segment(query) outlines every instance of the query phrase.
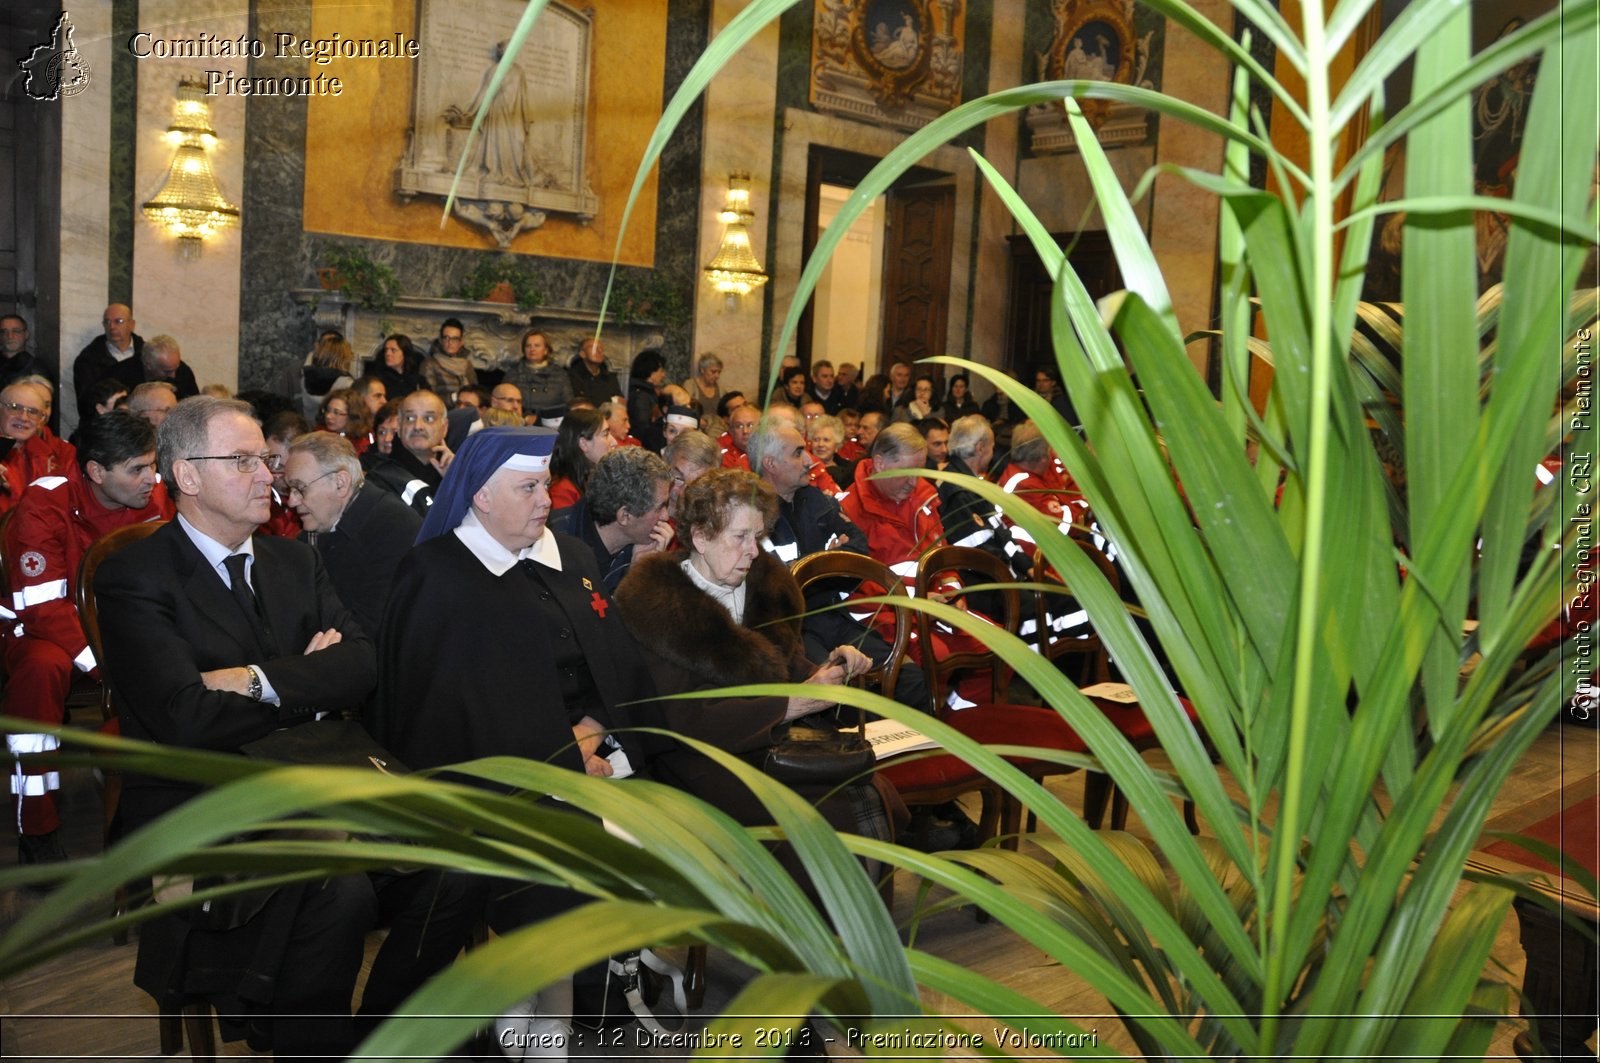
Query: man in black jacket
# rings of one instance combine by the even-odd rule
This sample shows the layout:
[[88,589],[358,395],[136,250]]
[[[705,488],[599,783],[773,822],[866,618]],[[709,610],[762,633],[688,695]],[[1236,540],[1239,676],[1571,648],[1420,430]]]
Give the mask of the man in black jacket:
[[73,384],[80,418],[93,407],[91,392],[94,384],[122,363],[142,355],[145,340],[134,332],[136,324],[130,307],[124,304],[111,304],[104,310],[102,322],[104,335],[89,342],[75,358],[73,372]]
[[[841,550],[870,555],[867,534],[844,515],[837,500],[809,482],[811,459],[799,431],[785,420],[764,418],[750,437],[747,450],[752,469],[773,485],[779,496],[779,515],[763,548],[786,564],[822,550]],[[837,595],[825,591],[809,600],[803,630],[808,653],[814,660],[825,660],[834,646],[855,645],[881,666],[892,648],[882,637],[841,609],[822,608],[837,603]],[[901,667],[894,700],[926,712],[931,705],[925,674],[910,660]]]
[[415,541],[422,519],[395,495],[367,482],[352,443],[334,433],[322,431],[299,436],[290,443],[284,474],[288,502],[294,509],[305,533],[302,537],[317,548],[340,599],[351,609],[364,631],[377,632],[396,568]]
[[[270,513],[272,473],[262,432],[243,402],[202,397],[179,404],[162,426],[157,449],[161,475],[175,501],[178,518],[103,562],[94,581],[105,651],[102,669],[118,700],[123,733],[129,737],[212,751],[238,751],[279,729],[363,704],[376,681],[374,647],[335,594],[315,551],[303,543],[253,534]],[[200,992],[247,1029],[224,1032],[265,1036],[279,1057],[345,1058],[357,1040],[349,1006],[367,932],[381,917],[392,920],[391,935],[377,957],[363,999],[362,1014],[375,1022],[457,954],[476,914],[471,891],[434,873],[357,875],[262,890],[157,918],[144,926],[135,973],[135,982],[166,1005]],[[124,829],[141,828],[197,793],[195,785],[129,775],[119,807]]]
[[450,423],[444,401],[431,391],[419,390],[408,395],[401,401],[399,413],[399,431],[387,459],[377,462],[369,472],[369,479],[378,486],[396,495],[423,519],[432,504],[435,492],[454,454],[445,442]]

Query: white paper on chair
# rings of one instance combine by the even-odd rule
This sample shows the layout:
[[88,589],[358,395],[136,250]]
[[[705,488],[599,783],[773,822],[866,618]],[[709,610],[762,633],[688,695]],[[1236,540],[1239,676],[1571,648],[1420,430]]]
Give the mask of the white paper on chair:
[[918,730],[888,719],[867,721],[864,728],[864,735],[879,760],[914,751],[937,748],[937,743]]
[[1123,704],[1133,704],[1139,701],[1138,697],[1129,685],[1122,683],[1104,682],[1081,688],[1080,692],[1086,696]]

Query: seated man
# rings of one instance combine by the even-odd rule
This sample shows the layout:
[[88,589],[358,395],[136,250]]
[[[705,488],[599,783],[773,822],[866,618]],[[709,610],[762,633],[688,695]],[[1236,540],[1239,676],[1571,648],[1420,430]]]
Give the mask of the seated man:
[[127,392],[128,408],[157,428],[179,401],[176,389],[170,381],[142,382]]
[[[74,605],[80,560],[94,540],[124,525],[171,518],[171,506],[155,475],[155,429],[129,413],[118,411],[99,416],[84,426],[77,452],[82,477],[41,477],[23,496],[7,529],[5,553],[17,622],[6,627],[5,664],[8,677],[8,715],[59,727],[74,668],[98,679],[97,662],[88,646]],[[19,832],[19,861],[24,864],[66,859],[57,832],[59,821],[53,792],[59,784],[54,770],[13,769],[11,787]],[[60,745],[54,735],[12,734],[6,738],[12,755],[50,751]]]
[[[1083,526],[1088,518],[1088,507],[1081,494],[1059,466],[1052,449],[1037,426],[1030,420],[1017,425],[1012,434],[1010,462],[1001,478],[1001,486],[1008,493],[1015,495],[1046,516],[1057,522],[1061,534],[1069,535],[1074,524]],[[1019,527],[1012,527],[1012,534],[1031,558],[1037,549],[1032,536]]]
[[375,484],[397,495],[421,517],[425,517],[444,472],[453,456],[445,441],[449,425],[448,412],[442,399],[431,391],[420,390],[406,396],[399,405],[399,435],[386,460],[377,462],[370,470],[369,477]]
[[670,469],[672,477],[670,500],[675,503],[684,488],[700,476],[714,468],[720,467],[721,453],[716,441],[706,433],[691,429],[681,433],[669,442],[662,455]]
[[[958,482],[943,481],[937,487],[941,502],[941,517],[952,545],[982,548],[1005,559],[1020,580],[1031,575],[1032,550],[1025,550],[1015,541],[1009,525],[997,507]],[[949,458],[945,471],[987,480],[985,473],[993,461],[995,441],[992,427],[980,413],[957,418],[949,433]]]
[[589,479],[583,502],[565,510],[555,529],[580,540],[592,549],[607,589],[614,591],[637,557],[669,548],[675,535],[667,516],[673,475],[663,458],[641,447],[621,447],[603,456]]
[[728,416],[728,430],[719,441],[722,447],[722,467],[749,469],[749,464],[746,452],[748,441],[762,415],[761,409],[753,404],[745,403],[733,409]]
[[[760,475],[776,489],[780,511],[762,547],[786,564],[824,550],[843,550],[869,555],[867,536],[843,514],[839,501],[810,482],[810,457],[799,431],[784,418],[764,418],[750,439],[749,454],[753,465],[760,467]],[[879,667],[885,663],[892,647],[886,639],[843,610],[823,608],[837,599],[825,593],[807,600],[808,614],[801,627],[809,656],[825,660],[833,647],[847,644],[857,647]],[[925,676],[916,665],[908,663],[901,669],[895,699],[913,708],[928,712],[931,704]]]
[[367,482],[352,443],[336,434],[320,431],[298,436],[289,446],[284,476],[286,495],[305,532],[302,538],[316,546],[338,595],[366,631],[377,631],[398,563],[414,543],[422,520],[394,494]]
[[[920,558],[928,549],[948,543],[946,531],[941,518],[939,496],[930,480],[912,475],[873,480],[877,472],[923,468],[926,461],[926,442],[911,424],[902,422],[885,427],[876,437],[870,457],[857,466],[854,487],[841,502],[843,513],[867,534],[870,554],[913,586]],[[933,635],[934,647],[918,647],[913,655],[922,662],[929,651],[941,657],[951,652],[984,652],[975,639],[961,631],[939,630]],[[950,697],[954,707],[965,707],[986,694],[988,675],[979,673],[961,682]]]
[[[235,751],[283,727],[361,705],[376,682],[374,648],[334,593],[315,551],[304,543],[252,534],[268,515],[271,477],[264,438],[246,403],[200,396],[179,404],[160,431],[158,455],[162,479],[174,495],[178,519],[104,561],[95,578],[108,677],[120,704],[123,733],[133,738],[213,751]],[[392,918],[391,933],[373,964],[361,1012],[375,1022],[457,954],[475,914],[471,891],[452,879],[426,873],[377,873],[279,887],[232,902],[185,910],[148,922],[141,937],[134,981],[162,1003],[199,993],[268,1038],[277,1055],[343,1058],[357,1040],[349,1006],[366,933],[378,918]],[[119,809],[124,829],[140,829],[198,792],[193,784],[129,775]]]
[[182,361],[180,345],[174,337],[162,334],[154,337],[144,344],[137,356],[118,363],[110,373],[131,390],[142,383],[152,381],[166,381],[172,384],[180,400],[198,394],[199,390],[192,368]]
[[0,513],[13,508],[29,485],[42,477],[53,476],[77,477],[75,450],[71,445],[48,433],[44,426],[48,417],[49,395],[37,385],[20,381],[0,390],[0,439],[10,440],[9,449],[0,460]]

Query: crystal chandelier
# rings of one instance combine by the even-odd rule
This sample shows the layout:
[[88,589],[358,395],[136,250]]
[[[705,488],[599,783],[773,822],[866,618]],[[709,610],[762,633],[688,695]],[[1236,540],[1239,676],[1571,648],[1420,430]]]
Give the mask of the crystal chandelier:
[[747,223],[755,215],[750,205],[750,174],[746,172],[730,173],[725,204],[718,218],[726,225],[719,250],[704,271],[714,289],[730,296],[743,296],[767,282],[768,278],[753,252]]
[[208,152],[216,142],[203,82],[198,79],[185,77],[179,84],[174,119],[165,138],[176,147],[174,157],[162,189],[142,207],[145,217],[178,238],[181,251],[185,259],[199,256],[204,239],[239,222],[239,209],[224,198],[211,168]]

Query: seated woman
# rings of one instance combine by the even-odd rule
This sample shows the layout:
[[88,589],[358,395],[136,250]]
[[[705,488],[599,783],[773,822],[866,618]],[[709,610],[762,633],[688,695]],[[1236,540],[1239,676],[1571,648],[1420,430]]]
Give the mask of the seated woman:
[[370,444],[371,425],[366,406],[359,391],[353,387],[331,391],[321,402],[317,416],[317,426],[349,440],[355,448],[358,456],[366,451]]
[[[378,638],[379,686],[370,731],[407,766],[426,768],[492,755],[510,755],[545,761],[597,776],[618,777],[644,766],[656,748],[651,736],[631,733],[602,738],[602,730],[660,725],[658,713],[638,702],[655,694],[637,649],[609,601],[591,549],[576,540],[547,529],[551,455],[556,433],[545,428],[487,428],[469,437],[451,463],[420,531],[417,546],[399,563]],[[558,913],[582,899],[557,888],[494,883],[486,915],[490,927],[501,933]],[[569,980],[538,995],[538,1014],[561,1023],[572,1013]]]
[[[827,690],[872,667],[869,659],[853,646],[839,646],[821,667],[805,658],[800,618],[805,609],[800,590],[783,564],[759,546],[779,510],[776,492],[765,480],[741,469],[714,469],[691,482],[680,495],[675,512],[680,539],[690,545],[687,554],[653,554],[637,561],[615,593],[623,621],[640,646],[659,694],[676,694],[758,682],[802,682],[815,688],[814,697],[715,697],[661,702],[669,729],[715,745],[760,766],[774,741],[774,727],[833,707]],[[741,822],[752,825],[771,822],[763,807],[735,776],[701,754],[680,746],[655,759],[655,776],[702,798]],[[891,786],[873,777],[825,797],[820,793],[802,795],[822,799],[818,809],[839,830],[882,838],[891,837],[886,808],[903,809]]]
[[616,440],[608,430],[606,418],[595,409],[571,409],[563,420],[557,436],[550,468],[552,480],[549,490],[552,510],[566,509],[580,502],[589,477],[599,460],[617,446]]

